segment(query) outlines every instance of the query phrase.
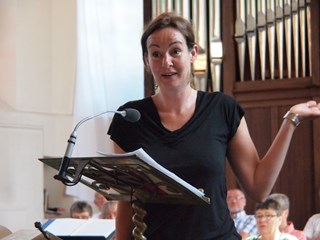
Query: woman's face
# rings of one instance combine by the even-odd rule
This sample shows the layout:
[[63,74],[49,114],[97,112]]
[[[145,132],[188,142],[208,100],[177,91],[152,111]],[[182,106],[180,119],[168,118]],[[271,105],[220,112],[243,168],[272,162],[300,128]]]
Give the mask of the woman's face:
[[257,227],[259,232],[262,236],[265,235],[269,235],[275,233],[279,228],[281,221],[281,216],[277,216],[276,211],[273,209],[258,209],[255,214],[256,216]]
[[191,51],[188,48],[184,37],[181,32],[173,28],[170,27],[162,29],[156,31],[149,36],[147,40],[147,48],[148,52],[145,58],[146,66],[151,72],[160,89],[167,88],[174,88],[186,86],[190,82],[191,72],[191,64],[196,58],[198,50],[196,44]]

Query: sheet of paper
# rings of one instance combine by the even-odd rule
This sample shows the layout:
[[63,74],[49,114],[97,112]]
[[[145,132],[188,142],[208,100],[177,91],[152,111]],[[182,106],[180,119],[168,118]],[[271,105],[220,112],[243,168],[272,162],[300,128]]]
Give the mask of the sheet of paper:
[[102,236],[107,237],[114,232],[115,228],[115,219],[85,219],[63,218],[58,218],[56,219],[51,219],[47,221],[47,222],[43,224],[44,230],[49,232],[57,236]]
[[204,193],[199,190],[183,180],[176,175],[160,165],[152,158],[141,148],[135,151],[121,154],[114,154],[104,153],[100,151],[98,151],[98,153],[104,156],[109,157],[125,157],[136,156],[149,165],[158,170],[164,174],[168,176],[189,190],[201,198],[205,196]]

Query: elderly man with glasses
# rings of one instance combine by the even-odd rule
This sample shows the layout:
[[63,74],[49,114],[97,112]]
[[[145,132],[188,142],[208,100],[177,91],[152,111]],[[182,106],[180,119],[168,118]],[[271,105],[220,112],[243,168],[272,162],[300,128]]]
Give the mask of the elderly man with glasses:
[[255,216],[253,215],[248,215],[245,210],[246,203],[246,199],[244,193],[239,189],[230,189],[227,193],[227,203],[230,214],[232,219],[234,220],[235,226],[240,235],[241,235],[242,239],[246,239],[248,236],[257,235],[258,233]]

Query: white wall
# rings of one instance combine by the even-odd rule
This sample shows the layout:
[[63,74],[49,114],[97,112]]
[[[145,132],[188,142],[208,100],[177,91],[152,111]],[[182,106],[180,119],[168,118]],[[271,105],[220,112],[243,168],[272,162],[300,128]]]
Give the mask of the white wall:
[[37,0],[1,0],[0,17],[1,24],[0,27],[1,38],[0,47],[1,54],[0,63],[1,70],[0,81],[1,86],[0,91],[0,95],[2,99],[16,110],[23,111],[45,113],[70,114],[72,111],[73,90],[75,77],[76,39],[76,0],[67,1],[61,0],[47,0],[43,1]]
[[[0,161],[0,225],[4,225],[14,232],[20,229],[34,228],[34,221],[43,221],[43,187],[48,188],[50,195],[49,201],[52,206],[68,208],[74,199],[65,195],[63,184],[53,179],[54,171],[44,166],[38,159],[44,156],[63,156],[66,144],[73,127],[72,117],[76,66],[76,20],[77,0],[0,0]],[[121,77],[130,81],[131,97],[142,97],[143,91],[143,67],[141,62],[141,79],[132,79],[129,71],[127,77]],[[123,95],[129,90],[124,87],[122,91],[116,83],[117,90],[109,99],[115,99],[115,105],[124,100]],[[141,25],[137,31],[141,32],[143,19],[142,0],[137,1],[136,10],[129,8],[141,18]],[[123,69],[131,62],[127,60],[122,63]],[[118,24],[127,24],[116,18]],[[113,79],[117,80],[117,76],[106,76]],[[119,0],[107,0],[115,4]],[[126,1],[132,6],[131,0],[121,0]],[[116,96],[121,96],[120,101]],[[118,64],[122,61],[118,59]],[[127,9],[118,9],[122,11]]]

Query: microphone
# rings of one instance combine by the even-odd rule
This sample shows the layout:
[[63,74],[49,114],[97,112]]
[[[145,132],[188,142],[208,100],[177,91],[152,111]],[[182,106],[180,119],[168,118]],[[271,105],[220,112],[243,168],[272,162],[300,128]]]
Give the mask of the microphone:
[[118,114],[124,118],[126,120],[130,122],[135,122],[139,121],[141,115],[139,111],[135,109],[131,108],[127,108],[122,111],[105,111],[85,118],[78,122],[74,128],[68,140],[68,144],[62,161],[60,166],[59,173],[53,177],[56,179],[62,181],[65,185],[72,186],[78,183],[78,181],[70,181],[67,177],[67,171],[70,163],[70,159],[73,151],[73,148],[76,142],[77,134],[77,129],[85,122],[89,120],[97,117],[107,113],[111,113]]

